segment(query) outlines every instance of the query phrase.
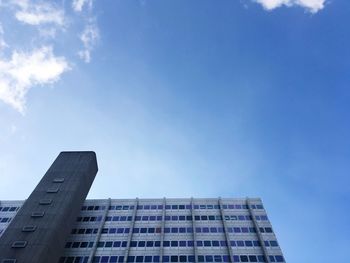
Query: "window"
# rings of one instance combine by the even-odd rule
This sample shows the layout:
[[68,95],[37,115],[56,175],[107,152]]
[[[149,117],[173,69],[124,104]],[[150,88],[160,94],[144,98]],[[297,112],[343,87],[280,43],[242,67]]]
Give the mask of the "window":
[[249,261],[252,262],[258,262],[257,259],[258,258],[254,255],[249,255]]
[[171,241],[171,246],[173,247],[177,247],[178,245],[178,241]]
[[238,241],[236,242],[238,247],[243,247],[244,246],[244,242],[242,241]]
[[26,247],[27,243],[27,241],[16,241],[12,243],[12,248],[22,248]]
[[[245,241],[245,246],[248,247],[252,247],[253,245],[252,241]],[[254,260],[254,262],[255,262],[255,261]]]
[[277,255],[275,256],[276,262],[284,262],[284,260],[283,256],[279,255]]
[[205,240],[204,243],[205,248],[206,247],[210,247],[211,245],[211,241]]
[[187,257],[184,255],[180,255],[179,257],[179,261],[182,262],[187,262]]
[[220,255],[214,255],[214,262],[222,262],[222,259]]
[[145,247],[145,241],[139,241],[138,243],[138,247]]
[[104,247],[104,243],[106,242],[98,242],[97,245],[98,248]]
[[49,193],[57,193],[59,191],[59,187],[51,187],[49,188],[48,188],[46,192]]
[[81,248],[86,248],[88,246],[88,242],[81,242],[80,247]]
[[153,247],[153,241],[147,241],[146,246],[149,247]]
[[163,246],[165,247],[169,247],[170,245],[170,241],[163,241]]
[[22,228],[22,232],[34,232],[36,230],[36,226],[31,226],[27,225],[29,226],[25,226]]
[[247,227],[243,227],[241,228],[242,232],[243,233],[248,233],[248,228]]
[[243,262],[250,262],[248,260],[248,256],[244,255],[241,255],[240,257],[240,261]]
[[44,212],[33,212],[31,215],[31,217],[35,218],[42,217],[44,216]]
[[213,256],[211,255],[207,255],[205,256],[206,262],[213,262]]
[[73,242],[72,248],[79,248],[80,242]]
[[63,178],[55,178],[54,180],[53,178],[53,183],[63,183],[65,179]]
[[219,241],[212,241],[212,245],[215,247],[219,247],[220,246]]
[[270,240],[270,245],[273,247],[277,247],[278,245],[277,241],[272,240],[271,242]]

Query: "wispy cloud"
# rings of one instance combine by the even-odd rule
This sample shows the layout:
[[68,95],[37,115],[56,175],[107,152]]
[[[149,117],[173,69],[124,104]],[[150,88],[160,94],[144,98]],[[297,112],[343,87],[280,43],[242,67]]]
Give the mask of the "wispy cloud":
[[23,114],[25,111],[26,93],[35,85],[41,85],[50,84],[58,81],[62,73],[70,69],[68,63],[64,57],[58,57],[53,54],[52,47],[48,46],[43,47],[32,51],[33,52],[26,53],[14,51],[10,60],[0,60],[0,99],[14,108]]
[[83,10],[84,6],[87,6],[90,10],[92,7],[92,0],[73,0],[72,4],[73,10],[77,12],[81,12]]
[[4,31],[2,26],[0,23],[0,52],[5,48],[8,46],[5,41],[4,38]]
[[18,9],[15,13],[17,20],[27,24],[33,25],[50,24],[55,24],[61,26],[63,26],[65,22],[64,10],[48,2],[31,2],[28,0],[12,1],[12,3],[18,7]]
[[[39,85],[43,86],[51,84],[59,80],[64,72],[71,69],[69,65],[78,64],[70,62],[76,58],[71,55],[76,54],[88,64],[91,60],[91,53],[99,39],[99,31],[95,17],[93,15],[93,0],[73,0],[68,2],[64,0],[51,1],[39,0],[0,0],[0,100],[9,105],[24,115],[26,108],[26,96],[30,89]],[[21,33],[18,38],[9,37],[5,40],[5,34],[11,30],[16,30],[28,35],[23,39]],[[69,39],[70,43],[74,43],[66,50],[62,44],[62,39]],[[53,52],[57,49],[61,49],[62,55],[58,56]],[[66,11],[71,8],[75,12]],[[28,30],[29,27],[35,30]]]
[[304,8],[308,11],[312,13],[316,13],[324,8],[326,1],[327,0],[251,0],[260,4],[267,10],[272,10],[279,7],[284,6],[290,7],[295,6],[299,6]]
[[80,36],[80,38],[83,44],[84,48],[84,49],[79,51],[78,53],[79,57],[83,59],[88,64],[91,60],[91,56],[90,54],[93,49],[95,46],[99,38],[99,32],[98,28],[95,23],[91,24],[86,26],[84,30]]

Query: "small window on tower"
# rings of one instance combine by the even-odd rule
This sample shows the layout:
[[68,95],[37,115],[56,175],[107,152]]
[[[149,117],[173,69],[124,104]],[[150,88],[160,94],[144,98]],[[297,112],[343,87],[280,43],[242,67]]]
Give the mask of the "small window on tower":
[[65,179],[63,178],[55,178],[54,180],[53,178],[53,183],[63,183]]
[[52,203],[52,199],[41,199],[39,202],[40,205],[50,205]]
[[34,232],[36,230],[36,226],[30,225],[26,226],[25,225],[22,229],[22,232]]
[[46,192],[49,193],[57,193],[59,191],[59,187],[51,187],[49,188],[48,188]]
[[12,243],[12,248],[22,248],[26,247],[27,243],[27,241],[16,241]]

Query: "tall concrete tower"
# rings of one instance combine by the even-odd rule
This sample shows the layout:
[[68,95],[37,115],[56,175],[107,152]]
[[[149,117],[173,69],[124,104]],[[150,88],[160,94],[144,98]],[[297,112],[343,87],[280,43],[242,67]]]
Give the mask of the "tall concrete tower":
[[95,152],[61,152],[34,190],[13,219],[0,239],[0,263],[45,263],[58,262],[63,250],[66,238],[69,236],[72,225],[79,213],[98,170]]

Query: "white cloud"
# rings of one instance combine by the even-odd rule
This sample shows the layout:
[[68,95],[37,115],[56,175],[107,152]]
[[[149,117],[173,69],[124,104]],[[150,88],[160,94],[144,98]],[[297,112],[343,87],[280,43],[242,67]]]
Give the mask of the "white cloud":
[[19,7],[19,10],[16,11],[15,16],[18,20],[24,23],[32,25],[49,24],[53,24],[61,26],[65,25],[65,20],[64,11],[61,9],[47,3],[34,3],[27,1],[24,0],[20,1],[14,1],[13,3]]
[[95,46],[99,38],[99,31],[97,25],[93,23],[88,25],[87,25],[84,30],[80,36],[80,38],[83,44],[84,48],[84,49],[79,51],[78,53],[79,57],[85,61],[87,63],[89,63],[91,59],[91,55],[90,54],[93,49]]
[[73,0],[72,4],[72,8],[77,12],[81,12],[83,9],[85,5],[90,9],[92,8],[92,0]]
[[28,91],[34,86],[54,83],[59,79],[62,73],[70,69],[68,63],[64,57],[57,57],[53,55],[52,47],[48,46],[44,46],[44,47],[34,50],[30,53],[14,51],[10,60],[0,60],[0,99],[14,108],[24,115],[25,109],[25,98]]
[[[18,111],[23,114],[25,113],[26,95],[31,88],[39,85],[51,84],[59,80],[62,74],[66,71],[70,69],[68,61],[73,60],[71,50],[81,58],[87,63],[91,61],[91,54],[99,38],[99,30],[95,19],[93,16],[93,0],[74,0],[70,1],[62,0],[51,1],[43,0],[0,0],[0,100],[11,106]],[[58,46],[60,50],[69,51],[62,57],[56,56],[53,51],[55,46]],[[11,37],[4,39],[4,29],[6,34],[9,31],[18,32],[18,38]],[[74,12],[70,10],[66,13],[67,8],[73,8]],[[71,44],[66,47],[64,46],[67,41]],[[30,26],[33,30],[28,30],[28,26]],[[88,11],[83,14],[79,12]],[[79,26],[71,26],[75,24]],[[82,48],[78,47],[82,44]]]
[[4,38],[4,31],[2,26],[0,22],[0,53],[4,48],[8,47],[8,46],[5,41]]
[[283,6],[283,5],[288,7],[295,6],[300,6],[304,8],[312,13],[315,13],[323,9],[325,5],[326,1],[327,0],[252,0],[254,1],[261,4],[265,9],[270,10]]

